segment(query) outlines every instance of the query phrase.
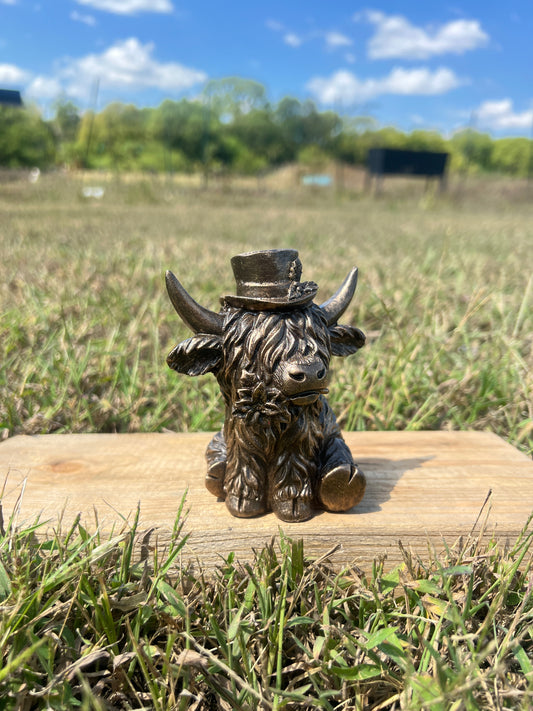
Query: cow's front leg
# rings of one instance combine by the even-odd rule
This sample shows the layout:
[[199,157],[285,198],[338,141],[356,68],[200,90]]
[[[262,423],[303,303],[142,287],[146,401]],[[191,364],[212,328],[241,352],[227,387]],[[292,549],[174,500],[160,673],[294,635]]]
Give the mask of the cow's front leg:
[[226,472],[224,488],[226,505],[232,516],[248,518],[261,515],[267,512],[267,504],[266,487],[263,473],[255,469],[250,461],[246,462],[235,461],[233,457],[229,457]]
[[365,492],[366,482],[365,475],[354,462],[349,448],[341,437],[335,437],[330,439],[322,453],[321,460],[321,468],[319,472],[317,497],[320,504],[326,510],[336,512],[347,511],[361,501]]
[[285,498],[278,497],[273,499],[272,504],[272,510],[280,520],[287,522],[301,522],[309,519],[313,515],[312,500],[311,496],[304,496],[302,495]]
[[224,485],[227,457],[227,449],[223,431],[219,431],[214,436],[207,447],[206,456],[208,467],[205,484],[210,493],[219,498],[225,499]]
[[307,459],[303,460],[289,451],[284,451],[277,461],[278,466],[273,475],[271,485],[271,508],[278,518],[287,522],[300,522],[309,519],[313,514],[313,493],[312,481],[317,472],[312,463]]

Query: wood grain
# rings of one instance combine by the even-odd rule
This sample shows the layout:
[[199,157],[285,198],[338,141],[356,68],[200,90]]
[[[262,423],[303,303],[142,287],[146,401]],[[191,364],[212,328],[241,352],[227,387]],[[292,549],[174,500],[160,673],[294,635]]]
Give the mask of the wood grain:
[[17,436],[0,444],[0,477],[5,481],[2,502],[4,521],[15,511],[18,525],[34,522],[37,517],[48,523],[42,529],[57,527],[61,517],[63,529],[80,513],[85,526],[94,531],[96,510],[100,529],[107,533],[129,519],[140,502],[140,529],[153,531],[144,540],[162,545],[168,540],[182,496],[187,492],[186,505],[188,512],[185,530],[191,534],[185,549],[184,562],[199,560],[206,569],[219,564],[232,550],[243,563],[282,531],[291,538],[303,538],[307,554],[322,555],[338,544],[342,546],[332,559],[339,567],[354,562],[367,571],[376,557],[387,555],[387,568],[402,560],[398,542],[424,556],[429,543],[439,549],[471,531],[489,491],[492,491],[487,533],[514,541],[533,509],[533,462],[494,434],[475,432],[348,432],[344,437],[369,481],[363,502],[346,514],[318,513],[311,521],[286,525],[270,514],[257,519],[236,519],[204,488],[205,464],[204,451],[212,434],[104,434]]

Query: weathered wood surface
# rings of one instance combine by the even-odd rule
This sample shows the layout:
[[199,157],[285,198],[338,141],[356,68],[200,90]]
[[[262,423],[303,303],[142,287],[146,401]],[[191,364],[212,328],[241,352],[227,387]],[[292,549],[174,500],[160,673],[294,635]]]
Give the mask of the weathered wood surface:
[[204,487],[205,465],[204,452],[211,434],[130,434],[17,436],[0,444],[0,475],[4,481],[2,501],[4,521],[16,510],[18,525],[34,522],[38,515],[50,528],[56,527],[61,516],[63,529],[81,512],[83,524],[94,530],[96,508],[100,528],[106,533],[129,516],[130,522],[140,501],[140,530],[154,529],[149,540],[167,541],[182,497],[187,490],[186,508],[188,512],[185,530],[191,532],[184,554],[185,561],[198,559],[207,568],[219,564],[232,550],[242,562],[253,559],[253,550],[260,549],[282,530],[291,538],[303,538],[307,554],[320,556],[339,543],[341,548],[332,558],[337,566],[355,563],[368,570],[375,557],[387,554],[387,568],[402,559],[397,541],[423,555],[428,549],[428,541],[440,550],[444,538],[449,545],[470,532],[490,489],[492,493],[487,532],[500,538],[514,540],[533,509],[533,461],[493,434],[470,432],[353,432],[344,434],[354,456],[368,477],[367,491],[363,502],[346,514],[319,513],[310,521],[294,524],[282,523],[272,514],[256,519],[235,519]]

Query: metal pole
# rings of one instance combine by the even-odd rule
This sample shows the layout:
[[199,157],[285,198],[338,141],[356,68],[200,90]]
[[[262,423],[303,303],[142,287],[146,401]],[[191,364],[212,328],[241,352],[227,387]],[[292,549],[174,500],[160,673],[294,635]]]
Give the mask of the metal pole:
[[529,156],[527,164],[527,178],[528,186],[532,182],[533,178],[533,115],[531,118],[531,126],[529,132]]
[[86,149],[85,161],[85,167],[89,166],[88,165],[88,161],[93,130],[94,121],[97,105],[98,96],[99,90],[99,85],[100,81],[97,77],[93,86],[93,93],[91,102],[93,107],[92,110],[88,133]]

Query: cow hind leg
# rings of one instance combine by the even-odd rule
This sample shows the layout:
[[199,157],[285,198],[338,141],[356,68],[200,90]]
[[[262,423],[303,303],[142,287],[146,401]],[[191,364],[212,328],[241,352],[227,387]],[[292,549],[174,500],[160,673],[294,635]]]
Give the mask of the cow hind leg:
[[225,499],[224,484],[226,470],[227,452],[225,439],[222,431],[218,431],[212,439],[209,444],[206,451],[206,456],[208,467],[205,483],[206,487],[210,493],[219,498]]
[[366,486],[366,479],[364,474],[354,462],[348,447],[342,438],[336,437],[328,443],[322,458],[322,465],[318,482],[317,496],[319,503],[324,509],[334,512],[347,511],[360,502],[363,497]]

